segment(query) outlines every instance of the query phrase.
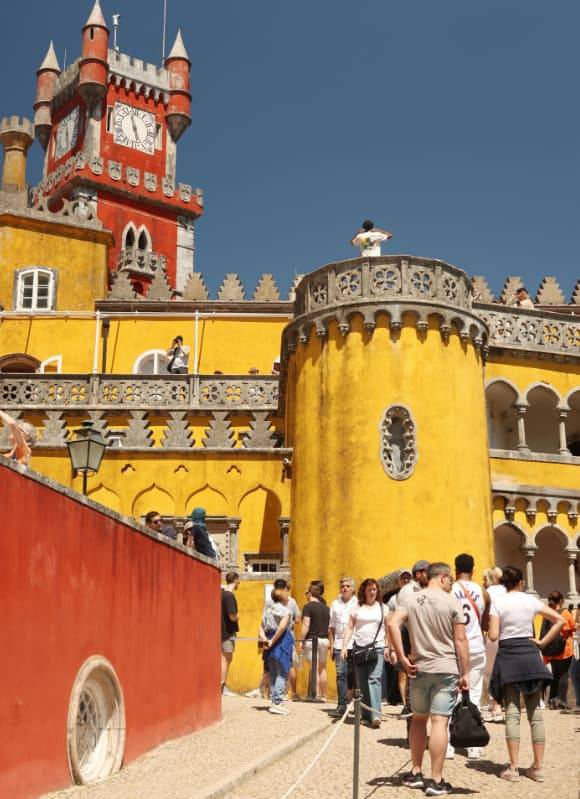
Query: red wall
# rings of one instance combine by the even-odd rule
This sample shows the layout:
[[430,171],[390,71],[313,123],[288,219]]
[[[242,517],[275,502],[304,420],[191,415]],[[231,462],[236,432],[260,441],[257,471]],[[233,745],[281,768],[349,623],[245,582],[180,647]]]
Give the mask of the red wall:
[[88,657],[99,654],[109,659],[116,671],[124,693],[127,729],[125,763],[165,740],[208,725],[220,719],[220,573],[213,567],[133,528],[74,493],[51,487],[49,481],[0,463],[0,616],[2,623],[0,666],[1,699],[0,704],[0,797],[23,799],[69,784],[66,729],[69,698],[77,672]]

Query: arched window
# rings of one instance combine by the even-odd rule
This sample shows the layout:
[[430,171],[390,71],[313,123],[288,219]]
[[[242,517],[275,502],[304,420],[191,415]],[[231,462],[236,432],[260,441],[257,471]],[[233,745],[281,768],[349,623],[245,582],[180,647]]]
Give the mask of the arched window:
[[126,227],[123,233],[122,238],[122,249],[134,249],[136,242],[136,230],[135,226],[130,222]]
[[169,359],[164,350],[150,350],[143,353],[138,357],[133,366],[133,374],[162,374],[167,373],[167,366],[169,363]]
[[508,450],[517,448],[517,416],[515,406],[518,394],[514,387],[505,381],[495,380],[487,387],[486,392],[489,444],[491,448]]
[[150,234],[145,226],[141,226],[139,230],[137,244],[137,248],[142,251],[151,251],[152,247]]
[[34,373],[39,371],[40,361],[35,357],[22,353],[11,353],[0,358],[0,372],[5,373]]
[[40,311],[45,310],[51,310],[55,309],[56,291],[56,270],[42,267],[29,267],[16,271],[14,298],[14,310]]
[[388,408],[385,412],[379,427],[380,437],[380,458],[384,469],[388,476],[396,480],[404,480],[411,476],[415,468],[417,459],[416,432],[415,424],[409,410],[405,406],[395,405]]

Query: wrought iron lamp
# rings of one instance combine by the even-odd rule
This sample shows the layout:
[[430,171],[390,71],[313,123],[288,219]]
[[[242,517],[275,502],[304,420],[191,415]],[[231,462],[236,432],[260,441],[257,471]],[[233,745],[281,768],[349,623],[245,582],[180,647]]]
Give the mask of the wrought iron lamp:
[[99,469],[106,447],[106,442],[98,431],[94,429],[92,421],[84,421],[81,428],[75,430],[76,438],[66,442],[70,457],[73,474],[83,473],[83,494],[87,496],[87,478],[89,473],[96,473]]

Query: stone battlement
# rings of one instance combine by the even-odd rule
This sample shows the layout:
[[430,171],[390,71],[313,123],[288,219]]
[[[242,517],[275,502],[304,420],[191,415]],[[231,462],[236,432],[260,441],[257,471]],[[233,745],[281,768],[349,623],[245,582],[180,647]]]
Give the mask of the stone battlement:
[[154,98],[158,100],[160,93],[164,95],[163,100],[167,101],[166,95],[169,91],[169,77],[166,69],[125,54],[109,49],[108,54],[110,73],[110,79],[114,80],[117,85],[124,85],[129,89],[132,84],[137,92],[144,91],[145,95],[153,94]]
[[20,117],[16,115],[2,118],[0,121],[0,134],[5,133],[20,132],[26,134],[32,138],[34,138],[34,127],[32,122],[28,119],[24,117]]

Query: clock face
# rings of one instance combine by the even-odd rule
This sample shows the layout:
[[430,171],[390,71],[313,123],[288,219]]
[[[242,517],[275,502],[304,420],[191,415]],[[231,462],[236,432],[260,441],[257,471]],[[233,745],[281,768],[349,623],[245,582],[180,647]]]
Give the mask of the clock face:
[[60,159],[67,153],[74,148],[78,141],[80,122],[80,110],[77,105],[72,111],[59,122],[56,131],[54,160]]
[[154,155],[156,126],[154,115],[146,111],[120,103],[116,103],[113,112],[113,120],[114,142],[143,152],[152,155]]

